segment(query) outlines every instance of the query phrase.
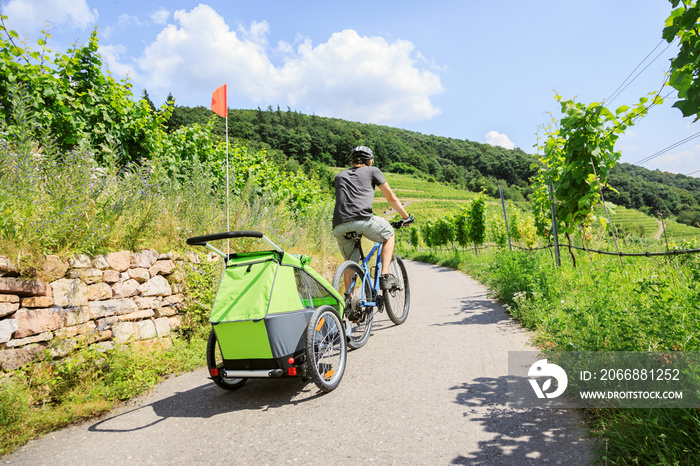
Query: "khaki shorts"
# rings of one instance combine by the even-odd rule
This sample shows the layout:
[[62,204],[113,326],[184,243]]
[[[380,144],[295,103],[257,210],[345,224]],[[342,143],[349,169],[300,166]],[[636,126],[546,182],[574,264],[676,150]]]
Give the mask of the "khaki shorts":
[[333,231],[334,236],[345,259],[359,262],[360,256],[360,251],[355,248],[355,241],[345,238],[345,234],[353,231],[363,235],[371,241],[383,243],[394,235],[394,230],[387,220],[376,215],[371,218],[346,222],[335,227]]

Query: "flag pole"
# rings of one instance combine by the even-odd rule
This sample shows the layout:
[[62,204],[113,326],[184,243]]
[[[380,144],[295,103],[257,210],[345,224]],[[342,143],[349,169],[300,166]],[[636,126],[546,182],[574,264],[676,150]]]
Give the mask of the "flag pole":
[[[212,95],[211,110],[220,116],[225,117],[226,149],[226,218],[227,222],[226,227],[227,231],[230,231],[230,207],[229,154],[228,116],[227,93],[227,85],[225,84],[215,90]],[[230,239],[227,238],[227,254],[230,254]]]
[[[227,221],[227,231],[230,231],[230,216],[229,199],[230,195],[229,182],[229,145],[228,122],[228,111],[226,111],[225,123],[226,141],[226,199]],[[227,238],[227,254],[230,254],[230,240],[231,239]]]

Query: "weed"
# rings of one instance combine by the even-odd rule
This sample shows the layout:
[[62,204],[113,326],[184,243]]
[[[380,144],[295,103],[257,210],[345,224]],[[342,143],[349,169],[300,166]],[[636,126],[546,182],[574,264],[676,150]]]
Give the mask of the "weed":
[[0,455],[7,453],[30,439],[80,420],[90,418],[108,411],[120,402],[145,392],[169,375],[191,370],[204,364],[206,338],[201,331],[187,342],[177,338],[160,340],[160,344],[142,345],[119,345],[110,351],[101,351],[94,347],[84,347],[69,357],[58,361],[45,360],[39,363],[27,366],[0,381]]
[[[580,257],[577,268],[565,264],[557,269],[547,251],[515,252],[500,250],[478,255],[464,252],[458,262],[453,253],[413,252],[412,258],[445,265],[460,263],[461,269],[488,285],[514,318],[535,331],[538,344],[554,351],[700,351],[700,345],[700,273],[694,258],[663,259],[635,258],[622,265],[617,258],[586,255]],[[601,460],[614,464],[693,464],[700,453],[700,411],[693,409],[602,409],[590,411],[592,432],[608,447],[601,450]]]

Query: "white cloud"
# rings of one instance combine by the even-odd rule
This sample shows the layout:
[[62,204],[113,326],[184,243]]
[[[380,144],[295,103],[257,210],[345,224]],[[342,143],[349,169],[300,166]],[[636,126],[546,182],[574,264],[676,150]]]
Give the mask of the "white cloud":
[[143,22],[136,16],[125,14],[123,14],[118,16],[118,22],[121,27],[127,27],[131,25],[142,26]]
[[115,31],[115,28],[111,26],[106,26],[108,27],[104,27],[101,31],[100,38],[105,39],[110,39]]
[[24,34],[34,33],[42,29],[46,20],[55,25],[61,24],[80,29],[85,29],[95,24],[99,15],[96,9],[89,9],[86,0],[10,0],[3,9],[3,14],[8,16],[8,27]]
[[284,91],[291,105],[307,105],[321,114],[332,115],[340,109],[344,118],[381,123],[393,123],[429,119],[441,112],[430,102],[430,96],[443,91],[439,77],[431,72],[416,68],[412,56],[414,45],[408,41],[398,40],[390,44],[380,37],[361,37],[352,29],[333,34],[328,41],[315,47],[308,41],[298,47],[296,56],[290,59],[278,71],[279,85]]
[[140,78],[133,64],[123,63],[121,61],[121,56],[125,54],[126,48],[120,45],[107,45],[105,46],[100,46],[99,51],[110,72],[115,75],[126,77],[128,76],[131,80]]
[[499,146],[508,149],[514,149],[515,147],[514,143],[509,139],[507,135],[499,133],[493,130],[488,132],[485,136],[487,144],[494,146]]
[[[656,158],[643,165],[646,169],[653,170],[657,169],[673,173],[687,174],[700,169],[700,145],[697,145],[687,150],[675,153],[666,154]],[[698,172],[691,176],[699,177]]]
[[[238,25],[233,31],[221,15],[209,6],[201,4],[189,11],[179,10],[172,15],[176,23],[165,26],[137,61],[138,87],[146,87],[151,94],[173,92],[174,96],[209,92],[224,83],[228,84],[229,101],[237,96],[246,98],[258,105],[288,105],[302,111],[360,121],[388,124],[424,120],[439,114],[441,110],[432,104],[430,97],[443,91],[439,76],[417,65],[424,62],[410,41],[398,40],[391,43],[380,37],[360,36],[355,30],[346,30],[333,34],[328,41],[315,46],[307,39],[295,38],[296,46],[280,41],[273,50],[267,45],[271,27],[264,21],[251,23],[249,27]],[[119,57],[113,54],[108,61],[113,68]],[[270,59],[280,57],[276,66]]]
[[153,23],[159,25],[165,25],[170,17],[170,12],[162,7],[150,15],[150,18]]
[[268,59],[261,44],[239,38],[235,31],[230,30],[224,19],[209,6],[200,5],[189,12],[178,10],[172,15],[179,25],[169,24],[159,33],[154,42],[149,45],[137,62],[144,80],[141,84],[150,90],[173,90],[174,95],[196,92],[200,89],[214,89],[224,83],[229,84],[229,94],[241,91],[255,100],[260,100],[266,93],[266,85],[270,75],[274,75],[274,68]]
[[243,25],[239,25],[237,29],[240,35],[242,40],[256,43],[262,45],[267,45],[267,37],[270,31],[269,24],[265,21],[259,22],[253,21],[248,29]]

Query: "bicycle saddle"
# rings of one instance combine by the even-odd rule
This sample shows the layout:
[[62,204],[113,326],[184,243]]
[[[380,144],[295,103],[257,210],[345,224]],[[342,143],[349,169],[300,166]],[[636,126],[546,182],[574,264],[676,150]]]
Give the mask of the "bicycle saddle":
[[362,238],[362,234],[359,233],[355,231],[350,231],[345,234],[345,238],[349,240],[359,240]]

